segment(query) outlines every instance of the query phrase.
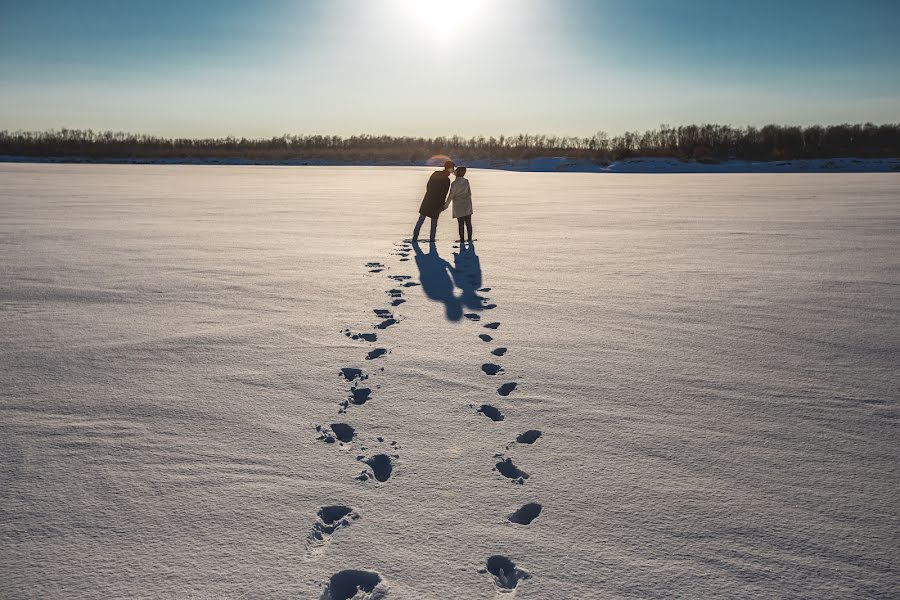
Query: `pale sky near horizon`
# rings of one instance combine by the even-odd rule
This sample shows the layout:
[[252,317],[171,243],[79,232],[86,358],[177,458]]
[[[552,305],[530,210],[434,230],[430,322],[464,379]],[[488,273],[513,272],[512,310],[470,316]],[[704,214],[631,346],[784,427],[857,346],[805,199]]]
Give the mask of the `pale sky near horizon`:
[[126,0],[0,0],[0,130],[40,130],[64,127],[121,130],[171,136],[270,136],[285,133],[431,135],[493,135],[525,132],[576,135],[652,128],[659,125],[714,122],[738,125],[776,123],[900,122],[900,0],[767,0],[736,2],[713,0],[297,0],[160,0],[153,2]]

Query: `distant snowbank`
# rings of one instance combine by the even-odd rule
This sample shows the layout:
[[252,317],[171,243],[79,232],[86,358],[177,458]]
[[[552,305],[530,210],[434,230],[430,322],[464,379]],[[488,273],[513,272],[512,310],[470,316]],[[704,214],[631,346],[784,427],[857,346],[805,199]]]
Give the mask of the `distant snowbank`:
[[[542,157],[528,160],[481,160],[465,161],[466,166],[473,168],[534,172],[607,173],[791,173],[814,172],[891,172],[900,171],[900,159],[865,159],[848,157],[844,158],[777,161],[757,161],[731,160],[718,162],[685,160],[670,158],[632,158],[601,165],[587,159],[574,160],[561,157]],[[169,158],[145,159],[141,158],[99,159],[84,157],[29,157],[0,155],[0,162],[37,163],[155,164],[216,165],[306,166],[425,166],[417,163],[403,162],[346,162],[310,159],[305,160],[272,161],[229,158],[189,159]]]
[[711,162],[687,161],[671,158],[633,158],[602,165],[589,160],[573,160],[562,158],[547,157],[529,160],[517,161],[474,161],[467,164],[473,167],[535,172],[631,173],[768,173],[791,172],[881,172],[900,171],[900,159],[872,159],[844,158],[757,162],[738,160]]

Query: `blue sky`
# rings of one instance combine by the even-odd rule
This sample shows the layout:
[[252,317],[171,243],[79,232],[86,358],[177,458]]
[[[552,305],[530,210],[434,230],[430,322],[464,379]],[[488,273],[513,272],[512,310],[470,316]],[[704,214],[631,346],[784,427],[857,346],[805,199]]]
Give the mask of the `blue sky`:
[[601,129],[612,133],[667,124],[714,122],[730,124],[872,122],[900,122],[900,1],[758,0],[747,2],[712,0],[327,0],[112,1],[0,0],[0,129],[94,128],[186,136],[267,136],[285,133],[384,133],[408,135],[467,135],[530,132],[588,135]]

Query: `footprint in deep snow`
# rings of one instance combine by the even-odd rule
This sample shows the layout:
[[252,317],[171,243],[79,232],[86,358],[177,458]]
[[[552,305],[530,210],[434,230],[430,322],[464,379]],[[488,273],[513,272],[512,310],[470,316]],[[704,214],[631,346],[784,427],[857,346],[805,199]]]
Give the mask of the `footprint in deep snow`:
[[376,348],[369,352],[366,357],[366,360],[373,360],[378,358],[386,354],[388,350],[384,348]]
[[505,556],[499,555],[493,555],[487,559],[486,570],[480,571],[489,573],[492,575],[499,592],[507,592],[516,588],[519,582],[527,579],[531,576],[527,571],[517,568],[514,562]]
[[371,388],[364,388],[352,387],[350,390],[350,396],[340,403],[341,409],[337,412],[344,413],[352,405],[361,406],[371,399]]
[[349,391],[351,392],[350,401],[352,404],[359,405],[363,404],[371,398],[371,388],[362,388],[354,387]]
[[340,442],[347,443],[351,443],[355,435],[355,429],[347,423],[332,423],[330,427],[334,435]]
[[363,340],[369,342],[375,342],[377,339],[377,334],[373,332],[374,333],[357,333],[353,332],[349,329],[345,329],[343,332],[346,336],[354,340]]
[[383,330],[397,323],[397,319],[392,317],[386,319],[380,323],[375,326],[377,328]]
[[498,322],[494,322],[486,324],[483,327],[495,330],[500,327],[500,323]]
[[507,351],[507,347],[500,347],[491,351],[492,354],[496,356],[501,356],[505,355]]
[[518,443],[531,444],[535,443],[542,435],[542,432],[539,430],[529,430],[518,435],[515,441]]
[[467,313],[463,315],[468,319],[472,320],[473,321],[479,321],[481,317],[476,313]]
[[314,425],[316,430],[320,435],[316,438],[328,444],[334,444],[336,441],[341,443],[341,445],[352,442],[355,435],[355,431],[353,427],[345,423],[331,423],[330,429],[318,424]]
[[503,368],[499,365],[492,363],[484,363],[481,367],[482,371],[486,374],[490,376],[496,375],[498,373],[503,371]]
[[480,334],[479,337],[483,342],[489,342],[493,340],[493,337],[487,334]]
[[363,481],[373,478],[380,482],[385,482],[391,477],[393,470],[393,461],[392,457],[386,454],[377,454],[369,458],[358,457],[359,460],[367,464],[371,470],[371,475],[368,471],[364,471],[356,478]]
[[388,318],[393,316],[392,312],[390,310],[384,309],[373,309],[373,311],[377,317],[382,318]]
[[321,425],[317,424],[315,426],[316,431],[320,434],[316,439],[325,443],[332,444],[336,442],[336,436],[332,433],[325,430]]
[[517,510],[508,516],[508,520],[513,523],[524,525],[529,525],[541,514],[542,508],[541,504],[537,503],[527,503]]
[[317,520],[314,524],[307,540],[310,552],[316,554],[321,552],[323,548],[330,540],[333,534],[340,528],[348,527],[360,517],[351,507],[340,505],[321,506],[317,514]]
[[394,288],[386,291],[391,300],[390,302],[391,306],[398,306],[406,301],[402,296],[404,295],[401,290]]
[[346,367],[340,369],[340,375],[344,377],[346,380],[351,382],[358,379],[363,380],[368,378],[368,376],[363,374],[362,370],[357,368],[352,368]]
[[510,458],[506,458],[498,462],[497,461],[495,468],[500,474],[509,479],[513,480],[514,483],[523,484],[525,480],[529,478],[529,474],[516,467]]
[[356,597],[359,592],[363,592],[363,597],[367,600],[379,600],[384,598],[386,592],[381,588],[382,578],[376,571],[350,569],[341,571],[331,576],[319,600],[349,600]]
[[488,417],[493,421],[503,421],[504,417],[501,411],[495,407],[491,405],[486,404],[482,404],[476,411]]
[[497,391],[498,395],[506,397],[517,388],[517,382],[508,382],[510,383],[505,383],[500,386]]

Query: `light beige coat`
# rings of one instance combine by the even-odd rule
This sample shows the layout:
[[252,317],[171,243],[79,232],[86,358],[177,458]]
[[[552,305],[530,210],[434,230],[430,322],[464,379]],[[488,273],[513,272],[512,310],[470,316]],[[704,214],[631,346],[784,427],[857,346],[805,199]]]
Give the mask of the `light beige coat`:
[[453,206],[452,214],[453,218],[458,218],[467,216],[473,214],[472,196],[469,181],[464,177],[458,177],[452,182],[444,207],[445,210],[452,202]]

